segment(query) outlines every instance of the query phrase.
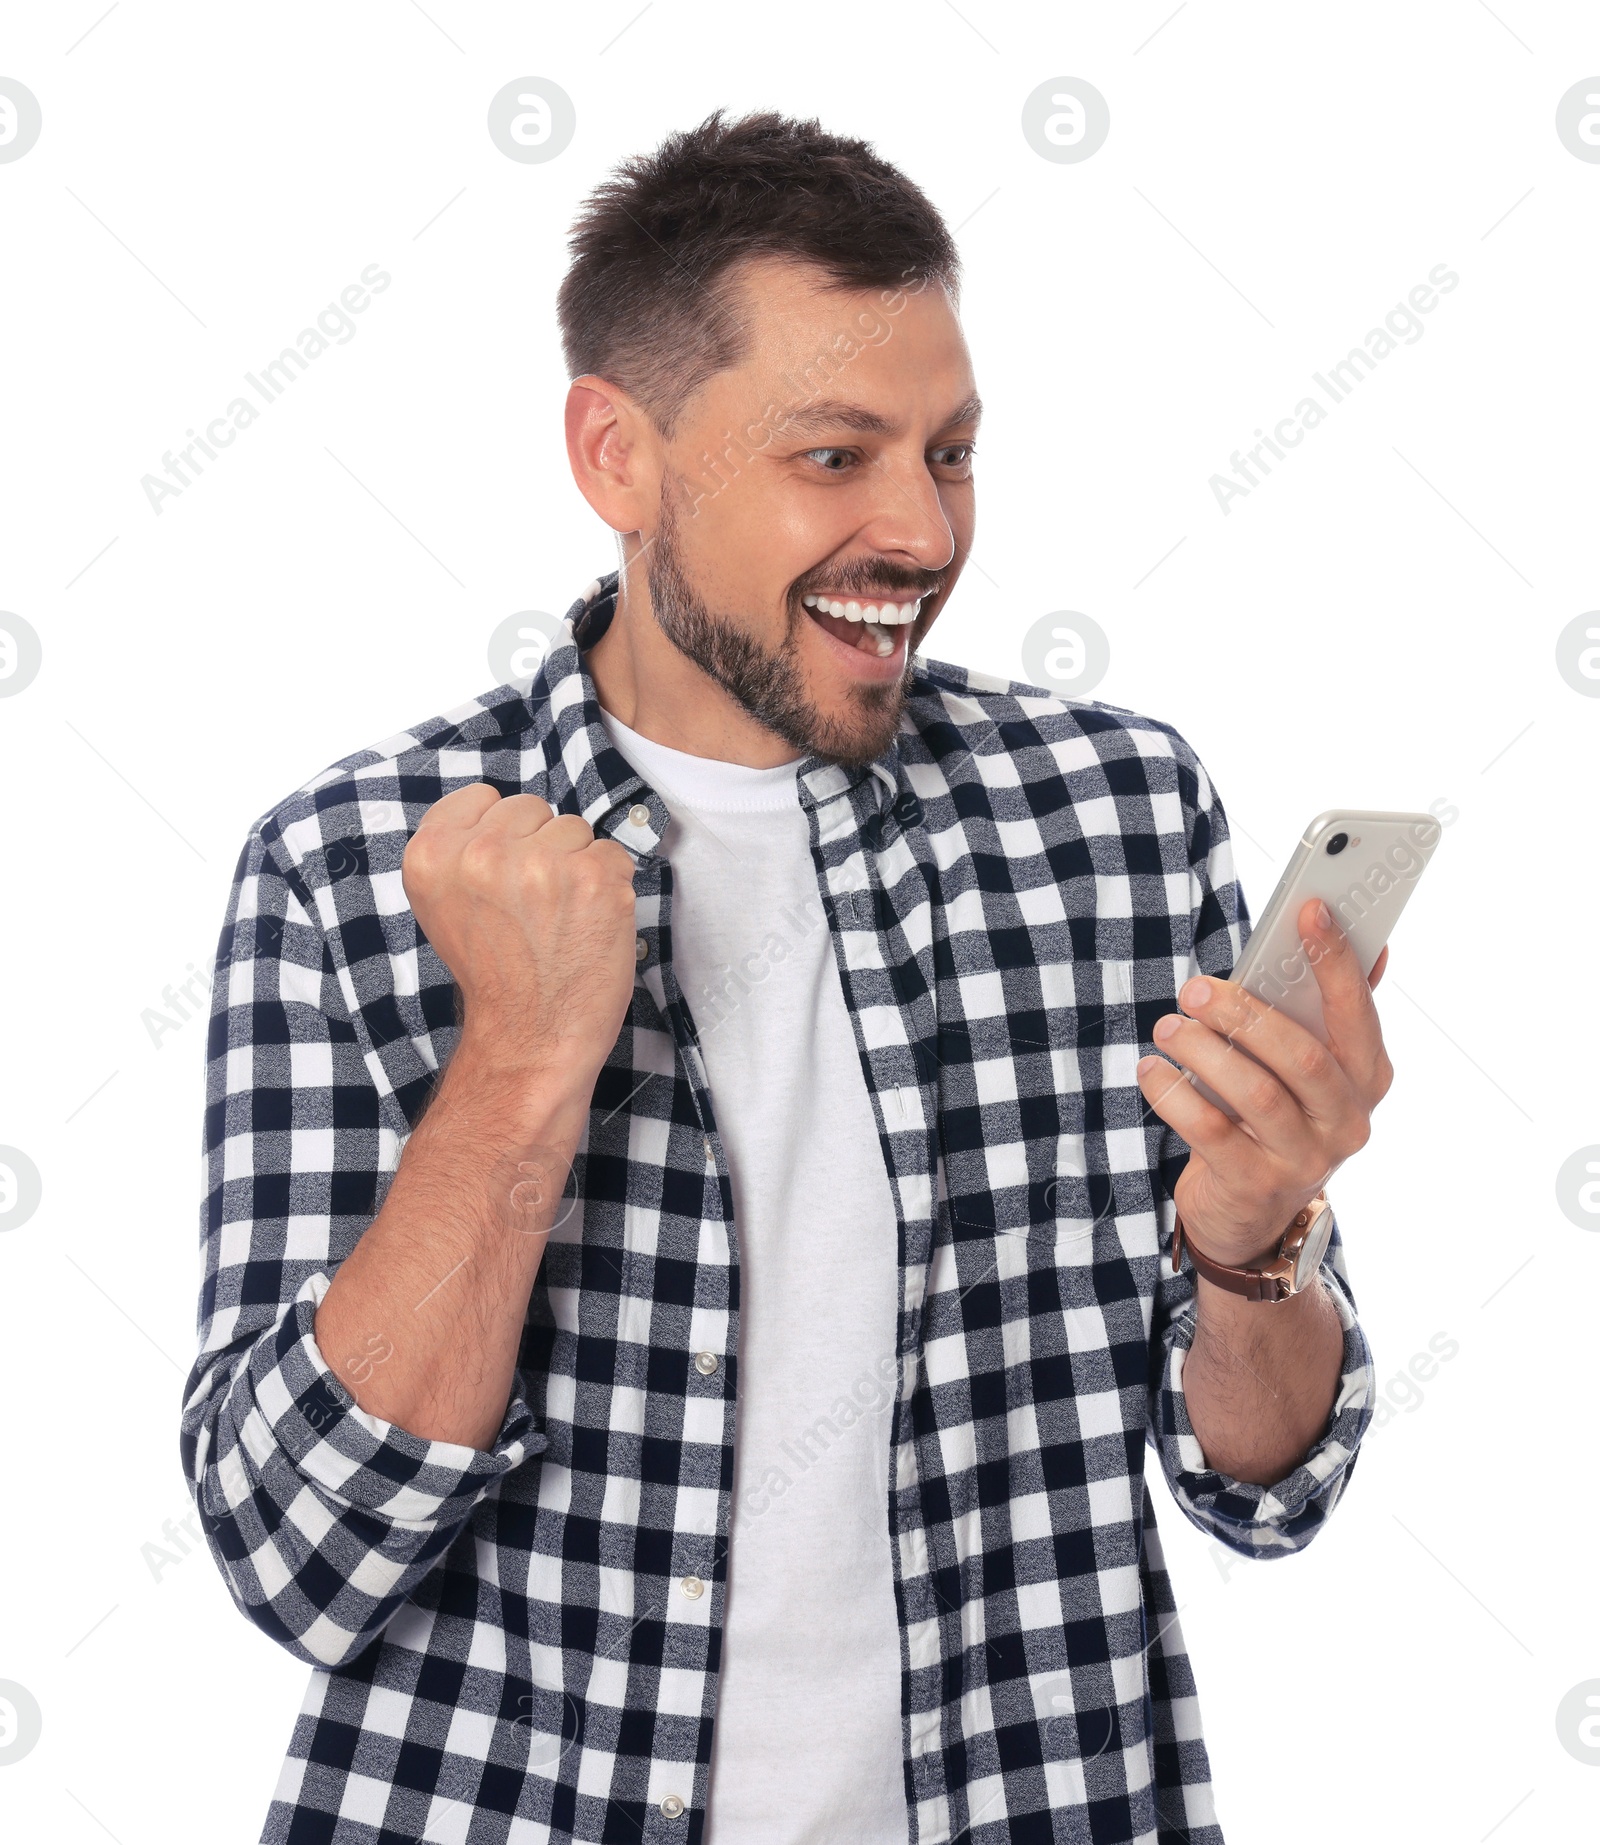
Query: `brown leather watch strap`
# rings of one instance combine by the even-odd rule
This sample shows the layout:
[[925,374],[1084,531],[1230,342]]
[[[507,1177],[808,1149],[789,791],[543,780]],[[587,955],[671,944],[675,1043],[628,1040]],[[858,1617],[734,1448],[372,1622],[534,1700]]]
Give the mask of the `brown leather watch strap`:
[[1219,1263],[1204,1254],[1188,1235],[1180,1215],[1176,1215],[1172,1249],[1172,1269],[1178,1272],[1182,1254],[1186,1248],[1196,1272],[1217,1286],[1253,1301],[1277,1302],[1296,1293],[1295,1274],[1303,1235],[1329,1204],[1323,1192],[1302,1208],[1283,1234],[1272,1256],[1261,1266],[1230,1266]]

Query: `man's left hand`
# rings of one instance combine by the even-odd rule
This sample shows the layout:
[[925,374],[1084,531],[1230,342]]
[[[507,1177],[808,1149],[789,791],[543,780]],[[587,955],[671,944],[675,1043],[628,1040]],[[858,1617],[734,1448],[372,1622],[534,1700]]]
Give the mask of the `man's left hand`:
[[1152,1029],[1159,1050],[1202,1079],[1240,1115],[1237,1124],[1200,1096],[1190,1082],[1157,1056],[1140,1060],[1137,1081],[1147,1102],[1191,1147],[1191,1157],[1174,1190],[1177,1211],[1207,1257],[1230,1266],[1266,1260],[1299,1209],[1316,1195],[1341,1163],[1368,1142],[1372,1110],[1388,1091],[1393,1076],[1372,994],[1387,964],[1387,947],[1365,979],[1347,938],[1318,899],[1302,905],[1296,921],[1320,991],[1328,1043],[1232,982],[1212,976],[1192,977],[1178,995],[1184,1013],[1164,1015]]

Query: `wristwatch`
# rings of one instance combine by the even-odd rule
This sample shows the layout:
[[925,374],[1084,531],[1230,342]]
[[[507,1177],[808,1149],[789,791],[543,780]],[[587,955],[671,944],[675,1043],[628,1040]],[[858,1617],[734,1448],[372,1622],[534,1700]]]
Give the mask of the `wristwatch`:
[[1314,1281],[1323,1260],[1334,1225],[1334,1215],[1325,1192],[1317,1195],[1298,1213],[1281,1238],[1272,1259],[1260,1267],[1232,1267],[1214,1261],[1202,1253],[1188,1237],[1180,1216],[1176,1218],[1172,1247],[1172,1269],[1177,1273],[1185,1247],[1197,1272],[1217,1286],[1254,1301],[1278,1302],[1307,1289]]

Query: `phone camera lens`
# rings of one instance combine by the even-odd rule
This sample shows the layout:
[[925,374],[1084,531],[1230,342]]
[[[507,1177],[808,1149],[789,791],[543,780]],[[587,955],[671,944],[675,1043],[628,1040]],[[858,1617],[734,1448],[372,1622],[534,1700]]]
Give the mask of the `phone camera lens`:
[[1349,842],[1349,836],[1343,832],[1338,832],[1331,836],[1327,841],[1325,849],[1328,855],[1336,855],[1342,852]]

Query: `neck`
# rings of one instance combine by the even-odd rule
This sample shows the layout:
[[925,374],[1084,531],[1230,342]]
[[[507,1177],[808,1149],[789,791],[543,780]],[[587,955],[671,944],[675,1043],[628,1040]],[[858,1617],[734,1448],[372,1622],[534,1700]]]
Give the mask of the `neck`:
[[637,545],[630,544],[620,575],[616,611],[603,637],[583,656],[602,707],[630,729],[648,739],[686,753],[756,768],[776,767],[796,759],[795,747],[757,721],[716,682],[669,640],[657,623]]

